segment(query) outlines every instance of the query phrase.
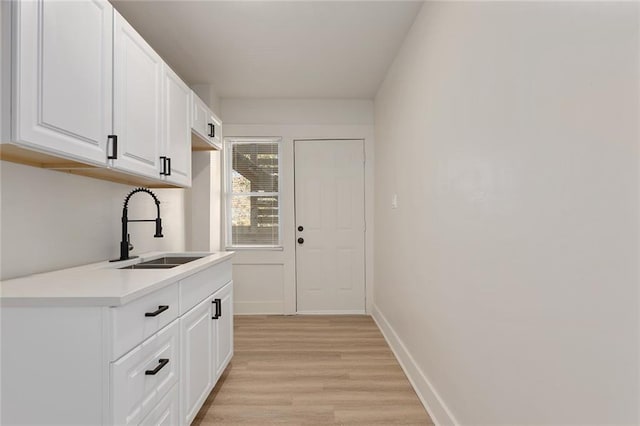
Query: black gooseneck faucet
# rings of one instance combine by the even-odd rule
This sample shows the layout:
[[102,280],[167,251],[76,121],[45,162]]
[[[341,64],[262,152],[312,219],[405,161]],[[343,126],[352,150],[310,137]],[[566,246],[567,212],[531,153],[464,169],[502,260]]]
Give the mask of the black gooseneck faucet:
[[[123,209],[121,221],[122,221],[122,239],[120,243],[120,258],[118,259],[111,260],[111,262],[126,260],[137,257],[138,256],[129,256],[129,252],[133,247],[130,243],[130,237],[128,233],[128,222],[155,222],[155,238],[162,238],[162,224],[160,214],[160,202],[156,195],[148,189],[140,187],[135,189],[128,194],[125,199]],[[156,219],[138,219],[132,220],[128,219],[128,204],[131,197],[138,192],[144,192],[149,194],[154,200],[157,210],[157,215]]]

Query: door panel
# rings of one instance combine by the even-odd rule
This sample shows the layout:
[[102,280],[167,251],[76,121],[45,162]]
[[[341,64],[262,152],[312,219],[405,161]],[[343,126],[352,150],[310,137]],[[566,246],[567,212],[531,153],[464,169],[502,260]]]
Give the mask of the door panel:
[[[180,359],[179,354],[179,335],[178,324],[176,320],[170,325],[166,327],[119,359],[111,364],[111,402],[113,423],[119,425],[137,425],[140,421],[160,400],[170,389],[178,383]],[[157,374],[147,376],[146,371],[157,368],[161,359],[168,360],[165,366],[160,369]]]
[[181,335],[183,340],[181,344],[182,348],[182,374],[181,378],[182,392],[182,422],[189,425],[194,418],[213,386],[213,375],[211,361],[213,354],[213,347],[212,343],[213,329],[211,314],[211,299],[206,299],[180,318]]
[[83,2],[55,2],[43,1],[15,2],[17,19],[16,58],[20,78],[16,87],[16,114],[19,122],[16,128],[16,137],[20,142],[57,154],[101,165],[107,164],[106,151],[107,137],[112,131],[112,30],[113,9],[107,1],[96,0]]
[[215,360],[214,379],[217,380],[221,375],[233,355],[233,306],[232,299],[233,285],[228,283],[212,297],[220,299],[221,307],[221,316],[213,323],[217,331],[215,334],[215,344],[217,353]]
[[165,64],[164,73],[164,88],[165,100],[164,123],[165,128],[164,135],[164,154],[171,159],[171,175],[164,178],[168,181],[187,186],[191,185],[191,155],[190,106],[190,88]]
[[147,43],[120,14],[114,11],[114,132],[118,137],[118,158],[113,162],[113,166],[120,170],[133,172],[155,178],[159,178],[159,150],[162,132],[161,110],[162,100],[162,85],[161,80],[163,61]]
[[179,403],[179,385],[175,384],[172,389],[151,411],[147,416],[147,417],[140,422],[139,426],[175,426],[180,424]]
[[295,141],[295,185],[296,229],[302,225],[303,231],[296,230],[296,240],[303,237],[304,243],[296,242],[297,311],[301,313],[360,313],[365,311],[364,249],[364,157],[362,140],[316,140],[312,141]]

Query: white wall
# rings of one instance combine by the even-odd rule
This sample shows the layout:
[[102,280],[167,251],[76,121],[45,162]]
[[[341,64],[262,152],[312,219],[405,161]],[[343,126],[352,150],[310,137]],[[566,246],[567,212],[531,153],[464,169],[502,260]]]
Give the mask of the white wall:
[[361,99],[222,99],[221,112],[225,122],[233,124],[257,124],[290,125],[373,125],[373,104],[371,100]]
[[280,175],[281,193],[282,236],[283,250],[238,250],[233,259],[234,267],[234,300],[236,312],[244,314],[265,313],[279,313],[292,314],[296,312],[294,201],[293,168],[293,141],[297,139],[336,139],[341,138],[364,139],[366,156],[368,161],[365,167],[365,187],[367,232],[365,236],[366,246],[367,310],[371,306],[373,279],[373,103],[369,100],[329,100],[237,99],[222,99],[221,110],[225,137],[270,136],[281,137],[283,145],[282,171]]
[[[638,255],[638,51],[638,3],[580,2],[426,2],[375,100],[376,144],[375,315],[431,411],[440,424],[637,424],[639,402]],[[391,209],[391,195],[398,194],[398,209]]]
[[[64,173],[0,161],[0,279],[4,280],[20,276],[70,267],[119,257],[121,233],[121,217],[124,198],[134,187]],[[154,239],[154,223],[131,223],[129,228],[134,249],[131,255],[156,250],[183,251],[185,247],[184,222],[184,189],[153,189],[160,199],[164,238]],[[129,202],[129,219],[155,218],[155,205],[151,197],[145,194],[135,194]]]
[[220,234],[221,230],[221,172],[220,167],[221,153],[217,151],[193,151],[192,156],[192,188],[185,190],[186,230],[186,246],[188,250],[199,251],[219,251],[221,246]]

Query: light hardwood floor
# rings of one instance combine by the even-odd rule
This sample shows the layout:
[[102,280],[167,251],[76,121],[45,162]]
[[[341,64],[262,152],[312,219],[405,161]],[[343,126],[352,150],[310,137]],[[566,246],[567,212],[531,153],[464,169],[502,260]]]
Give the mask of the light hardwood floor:
[[193,422],[193,426],[282,424],[291,425],[347,425],[351,424],[418,425],[432,425],[431,421],[371,316],[235,316],[235,355],[230,365]]

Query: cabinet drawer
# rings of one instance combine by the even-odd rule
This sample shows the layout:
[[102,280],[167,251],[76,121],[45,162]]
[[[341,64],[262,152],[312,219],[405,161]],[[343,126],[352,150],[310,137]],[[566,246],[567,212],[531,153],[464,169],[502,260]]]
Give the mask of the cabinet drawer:
[[122,425],[138,424],[161,400],[164,395],[178,382],[179,374],[179,327],[177,320],[148,339],[117,361],[111,364],[111,411],[113,424]]
[[145,296],[121,307],[110,308],[110,312],[113,335],[113,347],[111,360],[115,360],[153,334],[178,317],[178,303],[179,297],[178,284],[176,283]]
[[225,261],[186,278],[180,282],[180,315],[185,313],[204,299],[222,287],[232,279],[232,266],[230,261]]
[[139,424],[141,426],[176,426],[180,424],[179,401],[179,385],[175,384],[167,394],[149,413]]

